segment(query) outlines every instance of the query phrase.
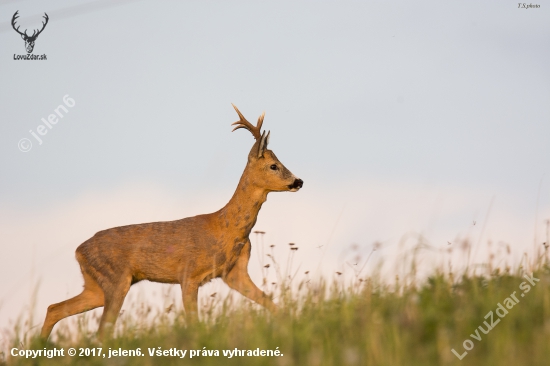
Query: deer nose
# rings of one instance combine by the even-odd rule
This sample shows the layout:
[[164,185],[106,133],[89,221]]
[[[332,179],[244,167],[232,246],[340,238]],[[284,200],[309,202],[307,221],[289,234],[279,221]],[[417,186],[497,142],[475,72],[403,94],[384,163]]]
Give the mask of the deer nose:
[[303,184],[303,181],[300,179],[295,179],[295,181],[290,185],[290,189],[298,189],[302,188]]

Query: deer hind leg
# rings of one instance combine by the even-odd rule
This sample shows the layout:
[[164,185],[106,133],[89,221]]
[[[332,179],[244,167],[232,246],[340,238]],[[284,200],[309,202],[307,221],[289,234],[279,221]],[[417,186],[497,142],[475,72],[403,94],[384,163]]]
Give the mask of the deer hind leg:
[[55,324],[59,321],[67,317],[91,310],[104,305],[104,293],[96,281],[90,276],[83,271],[84,282],[84,288],[81,294],[62,302],[50,305],[48,308],[44,324],[41,331],[41,337],[48,338]]
[[105,299],[104,304],[104,310],[100,322],[98,333],[99,340],[113,335],[114,325],[117,319],[124,301],[125,297],[128,292],[132,282],[131,276],[121,276],[119,282],[109,286],[104,286]]
[[239,258],[233,267],[223,278],[224,282],[231,288],[237,291],[248,298],[263,306],[273,313],[277,313],[278,308],[268,296],[254,284],[249,275],[247,269],[250,256],[251,245],[249,240],[242,249]]

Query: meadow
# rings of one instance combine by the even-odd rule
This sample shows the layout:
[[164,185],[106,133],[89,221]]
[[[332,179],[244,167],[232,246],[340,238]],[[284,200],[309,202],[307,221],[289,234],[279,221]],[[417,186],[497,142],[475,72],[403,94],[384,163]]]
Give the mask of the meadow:
[[[186,325],[182,312],[171,306],[154,308],[144,303],[137,303],[132,313],[119,318],[115,337],[102,343],[95,340],[93,330],[97,325],[97,315],[82,314],[59,324],[47,343],[37,337],[39,328],[31,329],[32,319],[23,317],[5,336],[4,352],[0,357],[0,365],[309,365],[545,365],[550,361],[550,269],[545,245],[531,261],[526,254],[517,268],[511,268],[492,256],[484,266],[472,268],[467,266],[459,271],[443,266],[436,267],[421,279],[417,274],[419,263],[416,257],[408,261],[406,275],[396,275],[391,281],[383,280],[375,270],[369,276],[356,271],[349,282],[338,271],[331,279],[311,278],[310,272],[292,273],[292,249],[286,261],[287,269],[283,271],[274,257],[264,268],[276,273],[278,281],[271,283],[264,277],[263,286],[279,305],[281,311],[274,315],[239,296],[222,296],[213,294],[201,302],[201,322]],[[20,350],[47,350],[64,348],[64,356],[49,358],[43,355],[35,358],[9,355],[14,347]],[[77,353],[76,357],[66,355],[71,346]]]

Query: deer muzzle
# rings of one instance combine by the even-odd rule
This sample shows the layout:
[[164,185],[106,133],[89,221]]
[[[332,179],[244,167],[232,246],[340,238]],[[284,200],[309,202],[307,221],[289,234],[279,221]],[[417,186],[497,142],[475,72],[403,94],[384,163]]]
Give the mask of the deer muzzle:
[[298,191],[303,185],[303,181],[300,179],[295,179],[293,183],[288,186],[289,190],[293,192]]

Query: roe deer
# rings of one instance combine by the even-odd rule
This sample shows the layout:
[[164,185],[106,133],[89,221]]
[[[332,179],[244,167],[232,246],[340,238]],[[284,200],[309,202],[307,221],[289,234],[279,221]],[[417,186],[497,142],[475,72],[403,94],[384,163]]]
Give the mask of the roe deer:
[[228,286],[273,312],[277,312],[277,307],[268,296],[253,283],[247,271],[251,248],[249,235],[256,222],[259,211],[271,191],[298,191],[304,182],[297,178],[280,162],[272,151],[267,149],[269,133],[260,133],[265,113],[260,116],[256,126],[247,121],[238,109],[233,105],[240,118],[233,130],[244,128],[250,131],[256,140],[249,153],[247,163],[234,194],[228,203],[219,211],[174,221],[139,224],[112,228],[99,232],[76,248],[76,258],[79,263],[84,279],[84,288],[81,294],[65,301],[49,306],[41,334],[46,339],[58,321],[66,317],[104,306],[104,310],[99,324],[98,335],[100,339],[110,336],[126,295],[131,285],[143,280],[165,283],[180,284],[186,317],[190,321],[198,321],[197,289],[212,279],[221,277]]

